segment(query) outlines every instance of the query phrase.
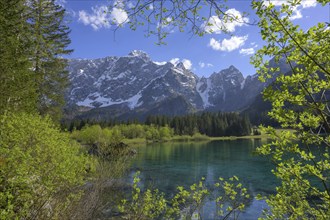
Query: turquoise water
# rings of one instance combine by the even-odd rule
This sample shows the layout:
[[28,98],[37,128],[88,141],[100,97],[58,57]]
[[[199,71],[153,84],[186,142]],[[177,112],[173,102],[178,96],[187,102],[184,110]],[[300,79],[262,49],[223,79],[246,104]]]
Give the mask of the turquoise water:
[[[130,172],[130,180],[136,171],[141,171],[140,177],[142,185],[157,188],[169,197],[175,194],[178,185],[187,187],[197,182],[203,177],[205,177],[206,185],[211,186],[221,177],[227,178],[235,175],[239,177],[242,184],[247,188],[250,195],[255,196],[258,194],[266,195],[274,192],[275,187],[278,183],[271,172],[273,167],[268,158],[257,156],[254,152],[257,146],[261,145],[261,140],[232,140],[228,141],[216,141],[205,143],[169,143],[153,144],[138,148],[138,153],[133,162],[132,168]],[[247,209],[241,214],[239,219],[257,219],[261,214],[263,209],[268,207],[265,202],[252,199],[247,203]],[[203,206],[203,219],[215,219],[216,206],[214,202],[210,200]]]

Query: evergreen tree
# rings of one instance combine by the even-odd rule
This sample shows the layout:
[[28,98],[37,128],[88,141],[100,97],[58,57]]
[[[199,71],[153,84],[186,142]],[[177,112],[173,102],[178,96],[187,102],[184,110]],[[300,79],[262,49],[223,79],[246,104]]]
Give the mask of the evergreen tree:
[[27,30],[25,0],[16,0],[10,1],[4,0],[0,0],[0,82],[0,114],[2,114],[6,111],[17,111],[19,110],[29,112],[33,112],[35,109],[36,98],[34,81],[32,77],[31,64],[29,60],[29,49],[32,47],[28,37],[30,33]]
[[233,135],[237,136],[248,135],[251,133],[251,126],[250,121],[247,115],[243,117],[236,113],[220,113],[222,112],[214,113],[208,112],[204,112],[200,114],[192,114],[184,116],[176,116],[171,118],[166,116],[148,116],[145,122],[146,125],[155,125],[159,127],[163,127],[168,124],[174,131],[175,135],[193,135],[198,132],[210,136],[218,136]]
[[69,29],[65,24],[64,18],[65,10],[60,6],[56,4],[54,0],[30,0],[28,4],[30,11],[29,23],[33,34],[32,39],[34,47],[32,53],[33,70],[34,72],[37,85],[38,101],[38,110],[43,115],[48,114],[55,120],[60,120],[62,108],[64,104],[64,90],[68,83],[68,73],[66,70],[67,62],[68,61],[61,56],[71,53],[73,51],[66,48],[70,44],[69,33]]

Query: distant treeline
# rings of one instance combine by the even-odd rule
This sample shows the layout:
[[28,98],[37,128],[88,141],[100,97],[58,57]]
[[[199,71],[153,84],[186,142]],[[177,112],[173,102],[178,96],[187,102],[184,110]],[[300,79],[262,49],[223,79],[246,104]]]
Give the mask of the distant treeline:
[[173,117],[163,116],[148,116],[146,120],[145,124],[149,125],[153,124],[159,126],[163,126],[167,125],[174,129],[174,133],[178,135],[192,135],[198,132],[205,135],[210,136],[237,136],[250,135],[252,126],[247,116],[241,116],[237,113],[227,113],[219,112],[215,113],[211,112],[205,112],[200,114],[191,114],[184,116],[177,116]]
[[248,117],[249,116],[242,116],[237,113],[211,112],[206,112],[202,113],[196,114],[191,114],[183,116],[173,116],[175,117],[161,115],[155,116],[151,115],[146,118],[145,122],[140,122],[136,120],[118,121],[114,119],[107,121],[80,120],[76,120],[68,122],[62,124],[63,128],[70,131],[75,130],[79,130],[87,124],[89,125],[98,124],[102,127],[110,127],[121,124],[140,124],[153,125],[161,127],[167,126],[173,129],[175,135],[193,135],[199,133],[214,137],[219,136],[237,136],[250,135],[252,126]]

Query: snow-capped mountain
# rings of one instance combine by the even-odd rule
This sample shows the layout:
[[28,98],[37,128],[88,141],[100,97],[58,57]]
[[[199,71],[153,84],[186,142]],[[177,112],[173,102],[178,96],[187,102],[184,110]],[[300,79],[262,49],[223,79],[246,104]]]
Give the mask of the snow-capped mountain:
[[243,82],[244,82],[244,78],[241,72],[233,66],[231,66],[227,69],[222,70],[218,73],[214,73],[208,78],[201,78],[198,85],[197,89],[203,98],[204,108],[210,108],[228,111],[234,110],[238,110],[241,106],[237,106],[233,103],[236,103],[239,94],[244,87]]
[[249,76],[245,79],[239,70],[232,66],[217,73],[213,73],[208,79],[204,77],[200,78],[192,72],[184,67],[182,63],[175,65],[169,62],[165,63],[153,62],[147,54],[142,51],[134,50],[126,56],[120,57],[109,57],[97,59],[73,59],[69,61],[69,77],[71,84],[66,96],[68,109],[74,106],[84,108],[85,112],[82,114],[88,117],[99,117],[104,118],[118,117],[122,118],[133,117],[137,117],[142,118],[149,114],[164,114],[169,115],[184,114],[197,111],[206,110],[236,111],[245,108],[262,90],[265,86],[258,81],[256,76]]

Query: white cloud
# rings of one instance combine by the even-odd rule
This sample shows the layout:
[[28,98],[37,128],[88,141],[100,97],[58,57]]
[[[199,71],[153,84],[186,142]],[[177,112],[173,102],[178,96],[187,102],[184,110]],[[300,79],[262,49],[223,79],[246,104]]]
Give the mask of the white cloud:
[[209,45],[212,49],[220,51],[227,51],[229,52],[239,48],[244,45],[245,41],[248,39],[248,35],[247,35],[239,37],[235,36],[234,36],[229,39],[223,39],[221,42],[216,40],[213,38],[211,38],[208,47]]
[[303,16],[301,10],[304,9],[312,7],[316,7],[317,3],[317,1],[315,0],[302,0],[301,3],[301,7],[299,6],[294,7],[293,9],[293,13],[290,17],[290,20],[293,20],[303,18]]
[[296,7],[294,8],[293,9],[293,13],[289,18],[290,20],[294,20],[299,19],[303,17],[301,11],[302,10],[300,10]]
[[[317,1],[315,0],[302,0],[300,5],[294,6],[292,9],[293,14],[291,15],[289,19],[292,20],[294,20],[298,19],[303,18],[303,16],[301,10],[304,9],[312,7],[316,7],[317,3]],[[275,6],[289,5],[290,4],[288,1],[276,0],[272,0],[268,1],[265,1],[264,4],[266,6],[270,6],[268,5],[272,4]]]
[[301,6],[297,6],[293,8],[293,15],[291,15],[290,20],[293,20],[303,18],[303,16],[301,10],[304,9],[312,7],[316,7],[317,3],[317,1],[315,0],[302,0],[301,2]]
[[255,52],[254,48],[249,48],[243,49],[243,48],[239,50],[239,53],[245,56],[247,55],[251,55],[255,53]]
[[113,8],[111,12],[111,20],[117,24],[117,25],[121,25],[129,21],[128,16],[128,15],[125,10],[124,10],[120,8]]
[[191,61],[187,59],[183,59],[182,62],[186,69],[190,70],[192,66],[192,62]]
[[[217,16],[211,16],[208,21],[203,24],[202,27],[203,28],[205,32],[210,33],[220,34],[223,30],[226,30],[230,32],[234,32],[236,28],[245,25],[245,23],[249,22],[249,20],[247,17],[243,17],[241,13],[234,8],[232,8],[228,10],[224,13],[226,14],[223,19],[221,19]],[[231,18],[235,18],[234,20],[230,20]]]
[[192,67],[192,62],[188,59],[182,59],[181,62],[179,58],[174,58],[169,61],[169,62],[176,66],[178,63],[182,62],[185,68],[187,69],[191,69]]
[[[289,5],[290,3],[288,1],[284,0],[268,0],[270,1],[265,1],[264,4],[266,6],[270,6],[268,5],[273,4],[275,6]],[[317,5],[317,1],[315,0],[301,0],[301,3],[300,3],[303,8],[315,7]]]
[[303,8],[316,7],[317,3],[317,1],[315,0],[302,0],[301,3],[301,4]]
[[199,62],[199,64],[200,68],[209,67],[213,67],[213,64],[209,63]]
[[80,21],[85,25],[91,25],[95,31],[101,28],[110,28],[111,25],[110,24],[109,19],[110,21],[110,16],[108,12],[108,7],[106,6],[95,6],[97,7],[92,7],[92,14],[90,14],[83,10],[81,11],[79,11],[79,21]]
[[109,12],[109,8],[107,6],[103,5],[104,6],[98,6],[92,7],[92,13],[87,13],[85,10],[79,11],[79,17],[78,21],[82,22],[85,25],[91,25],[94,30],[98,30],[101,28],[109,28],[111,27],[111,23],[113,23],[117,25],[121,25],[129,21],[127,13],[123,9],[114,7],[111,12]]
[[281,6],[282,4],[287,5],[288,3],[287,1],[279,0],[268,0],[270,1],[265,1],[264,0],[263,5],[268,6],[271,4],[275,6]]

